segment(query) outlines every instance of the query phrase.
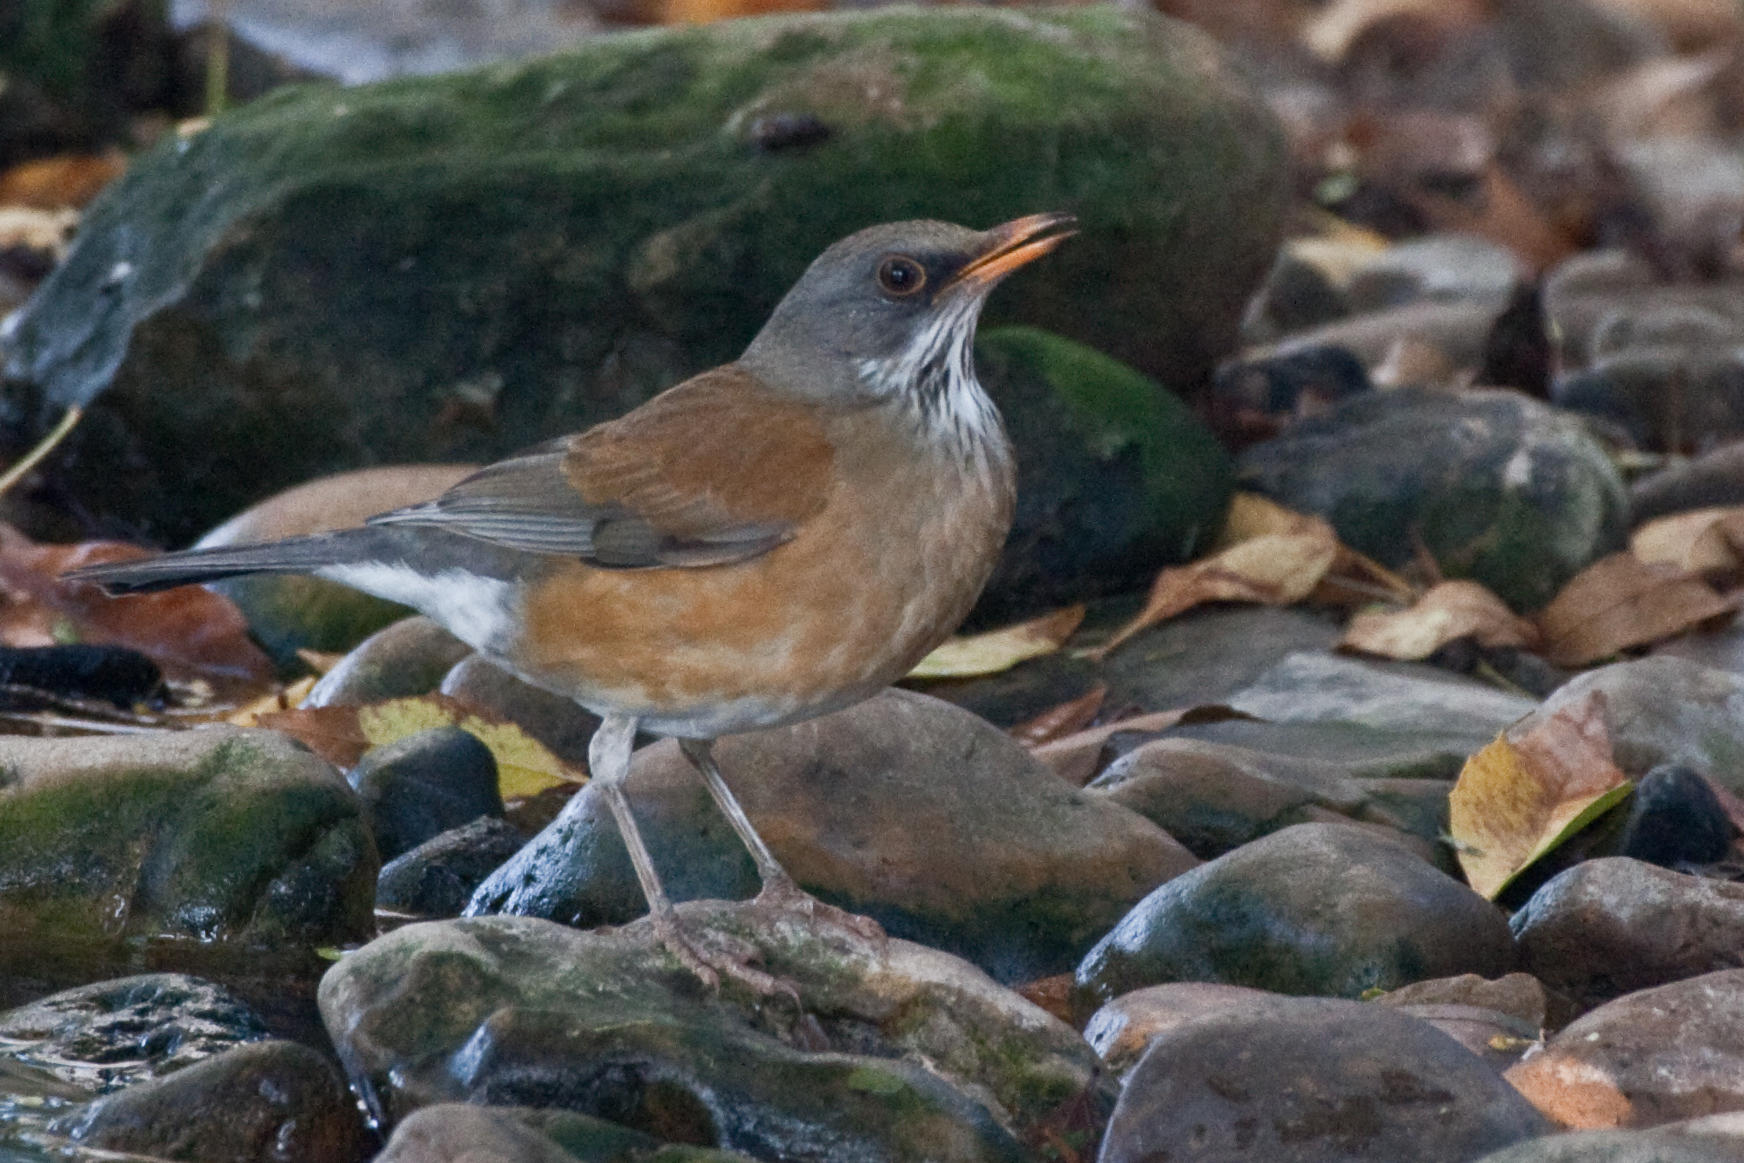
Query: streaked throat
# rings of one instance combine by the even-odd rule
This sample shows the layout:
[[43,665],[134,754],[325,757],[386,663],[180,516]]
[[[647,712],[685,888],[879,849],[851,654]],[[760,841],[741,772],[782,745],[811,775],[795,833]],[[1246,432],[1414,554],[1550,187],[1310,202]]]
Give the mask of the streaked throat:
[[973,364],[973,343],[983,295],[963,295],[947,302],[913,334],[908,344],[895,356],[862,360],[857,368],[862,384],[875,394],[901,407],[910,416],[924,441],[948,445],[966,460],[984,462],[989,458],[1006,456],[1006,432],[995,407],[980,385]]

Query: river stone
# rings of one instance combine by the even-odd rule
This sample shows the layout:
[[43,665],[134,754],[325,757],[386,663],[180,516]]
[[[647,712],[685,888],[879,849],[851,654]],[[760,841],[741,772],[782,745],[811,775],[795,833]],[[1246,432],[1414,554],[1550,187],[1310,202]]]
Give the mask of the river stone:
[[1717,863],[1723,859],[1731,847],[1734,827],[1713,785],[1689,767],[1677,764],[1658,764],[1637,782],[1618,843],[1618,854],[1672,869]]
[[1537,1052],[1507,1072],[1507,1079],[1545,1113],[1562,1124],[1579,1129],[1650,1126],[1714,1113],[1744,1111],[1744,969],[1729,969],[1630,993],[1598,1007],[1561,1030]]
[[1556,689],[1539,710],[1509,730],[1510,737],[1518,738],[1549,716],[1582,702],[1591,691],[1603,692],[1616,762],[1629,774],[1640,775],[1665,762],[1686,765],[1737,795],[1744,795],[1744,676],[1669,655],[1655,655],[1589,670]]
[[1581,567],[1623,546],[1628,518],[1628,495],[1605,453],[1576,421],[1518,393],[1505,391],[1446,392],[1404,389],[1352,398],[1241,454],[1241,481],[1292,508],[1324,516],[1348,545],[1395,568],[1408,563],[1420,545],[1430,550],[1445,576],[1477,579],[1518,609],[1542,607]]
[[366,638],[321,677],[303,701],[302,707],[356,705],[400,697],[420,695],[435,691],[451,668],[471,653],[471,648],[427,617],[420,615],[398,620]]
[[[915,692],[891,690],[851,708],[786,728],[723,738],[714,749],[723,774],[774,854],[803,886],[830,903],[875,918],[892,934],[958,953],[1004,982],[1024,981],[1065,969],[1148,891],[1197,863],[1182,846],[1137,814],[1061,782],[1005,733],[951,705]],[[504,912],[545,917],[583,926],[620,923],[646,911],[644,901],[604,796],[591,784],[573,797],[559,818],[481,885],[467,908],[470,914]],[[674,742],[663,741],[636,752],[625,788],[668,892],[676,899],[740,897],[757,891],[754,866]]]
[[167,934],[252,944],[342,944],[366,936],[373,928],[371,908],[379,861],[357,797],[335,770],[299,744],[272,731],[219,726],[204,729],[106,737],[0,739],[0,930],[26,946]]
[[1309,823],[1271,833],[1172,880],[1145,898],[1085,957],[1075,973],[1079,1001],[1099,1004],[1137,987],[1172,981],[1222,982],[1287,993],[1356,997],[1371,989],[1391,989],[1415,980],[1472,972],[1494,977],[1511,969],[1515,950],[1501,910],[1378,831],[1345,824]]
[[[272,490],[343,468],[397,461],[486,460],[614,416],[683,377],[735,357],[804,268],[831,242],[875,222],[930,216],[985,226],[1047,208],[1077,213],[1082,236],[996,295],[989,324],[1021,320],[1089,345],[1182,392],[1199,383],[1234,342],[1245,299],[1272,259],[1288,194],[1284,135],[1247,83],[1205,34],[1147,10],[1107,4],[1023,12],[969,7],[805,14],[665,28],[597,39],[564,54],[461,73],[343,89],[313,86],[278,90],[138,159],[85,218],[69,255],[11,326],[0,433],[27,447],[74,402],[92,406],[56,458],[56,478],[85,507],[173,543]],[[1130,433],[1134,407],[1117,402],[1104,419]]]
[[385,864],[377,881],[376,906],[424,917],[451,917],[460,915],[479,882],[518,851],[528,839],[521,831],[503,819],[485,815],[459,827],[442,832]]
[[1744,885],[1683,874],[1620,856],[1585,861],[1563,872],[1538,889],[1510,921],[1525,967],[1550,987],[1561,990],[1585,1008],[1629,992],[1744,964]]
[[271,1040],[238,1046],[164,1077],[131,1086],[92,1103],[88,1109],[60,1119],[53,1128],[88,1146],[209,1163],[270,1163],[291,1158],[301,1163],[359,1163],[374,1151],[372,1140],[338,1070],[315,1050],[294,1042]]
[[1128,1077],[1103,1142],[1099,1163],[1142,1163],[1187,1156],[1199,1163],[1322,1163],[1333,1159],[1462,1160],[1549,1131],[1553,1127],[1481,1060],[1432,1026],[1380,1006],[1333,999],[1278,997],[1190,1020],[1158,1035]]
[[418,1109],[400,1123],[376,1163],[729,1163],[749,1161],[750,1157],[741,1153],[662,1143],[652,1137],[600,1119],[560,1110],[443,1103]]
[[1246,987],[1202,982],[1173,982],[1136,989],[1118,996],[1096,1010],[1084,1025],[1084,1035],[1110,1070],[1122,1077],[1134,1067],[1154,1038],[1207,1015],[1236,1011],[1251,1011],[1282,995]]
[[[1692,1120],[1641,1131],[1587,1131],[1551,1135],[1525,1141],[1486,1155],[1474,1163],[1737,1163],[1744,1155],[1744,1123],[1735,1116],[1714,1116],[1710,1119]],[[1720,1119],[1735,1119],[1735,1126],[1728,1131],[1702,1133],[1693,1129],[1696,1125]]]
[[751,997],[731,979],[712,995],[660,945],[650,922],[586,933],[533,918],[495,917],[413,924],[377,940],[339,962],[321,982],[321,1013],[353,1082],[389,1126],[431,1103],[461,1101],[558,1107],[609,1118],[655,1137],[791,1160],[1020,1160],[1019,1139],[1067,1103],[1107,1102],[1094,1053],[1074,1031],[955,957],[895,938],[876,940],[796,914],[739,903],[696,902],[679,906],[679,922],[695,941],[742,950],[792,986],[804,1019],[786,1002]]
[[[1407,832],[1412,821],[1370,800],[1364,784],[1333,763],[1196,740],[1163,738],[1146,744],[1112,762],[1086,789],[1141,814],[1177,839],[1196,856],[1209,860],[1260,836],[1301,822],[1368,821]],[[1423,833],[1423,853],[1432,857],[1439,831]]]
[[490,749],[469,731],[449,725],[420,731],[369,750],[346,777],[368,810],[378,851],[384,860],[393,859],[444,832],[485,816],[502,817],[505,808],[499,791],[496,759]]

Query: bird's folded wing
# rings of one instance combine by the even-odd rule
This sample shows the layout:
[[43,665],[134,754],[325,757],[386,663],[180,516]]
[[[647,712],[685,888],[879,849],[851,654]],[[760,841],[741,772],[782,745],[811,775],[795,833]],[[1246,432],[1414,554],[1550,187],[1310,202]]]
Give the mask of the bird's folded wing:
[[731,364],[687,381],[617,420],[538,446],[479,471],[431,502],[378,515],[370,523],[434,526],[507,547],[541,554],[575,556],[607,568],[716,565],[758,556],[792,537],[801,523],[824,507],[830,475],[831,446],[811,409],[767,389]]

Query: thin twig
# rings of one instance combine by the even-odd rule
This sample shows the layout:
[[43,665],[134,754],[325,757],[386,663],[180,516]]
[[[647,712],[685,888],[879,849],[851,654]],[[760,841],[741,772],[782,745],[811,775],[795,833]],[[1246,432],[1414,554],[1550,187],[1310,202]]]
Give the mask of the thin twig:
[[0,496],[10,490],[13,486],[61,443],[81,418],[84,410],[75,404],[69,408],[54,428],[34,447],[0,476]]

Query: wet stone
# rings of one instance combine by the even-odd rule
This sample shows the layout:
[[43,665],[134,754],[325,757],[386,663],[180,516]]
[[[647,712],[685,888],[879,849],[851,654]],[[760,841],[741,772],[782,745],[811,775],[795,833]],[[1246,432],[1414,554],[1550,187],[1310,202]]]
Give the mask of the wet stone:
[[1348,824],[1301,824],[1267,835],[1172,880],[1139,903],[1079,964],[1075,980],[1081,1003],[1105,1001],[1134,988],[1169,981],[1202,981],[1244,985],[1286,993],[1356,997],[1370,989],[1392,989],[1411,981],[1466,972],[1494,976],[1511,970],[1515,951],[1501,910],[1383,834]]
[[383,858],[390,861],[442,833],[483,816],[501,817],[505,809],[498,788],[496,761],[490,750],[477,737],[458,727],[441,727],[418,732],[368,751],[347,777],[369,810],[376,843]]
[[1716,1113],[1744,1110],[1744,970],[1732,969],[1633,992],[1603,1005],[1570,1024],[1507,1073],[1507,1079],[1537,1107],[1559,1123],[1578,1129],[1645,1127]]
[[478,884],[525,845],[527,837],[507,821],[485,815],[437,835],[385,864],[377,883],[376,906],[424,917],[458,917]]
[[1550,987],[1564,992],[1584,1008],[1634,991],[1737,966],[1744,946],[1744,885],[1675,872],[1632,859],[1613,857],[1585,861],[1559,874],[1537,890],[1511,920],[1524,967]]
[[1084,1027],[1084,1035],[1112,1072],[1124,1076],[1139,1060],[1154,1038],[1207,1015],[1251,1011],[1283,995],[1247,987],[1204,982],[1177,982],[1134,989],[1115,998],[1096,1010]]
[[427,617],[420,615],[400,620],[372,634],[343,658],[313,686],[301,706],[312,707],[362,704],[400,697],[422,695],[438,689],[446,674],[472,649]]
[[748,1163],[750,1157],[740,1153],[658,1142],[655,1138],[606,1121],[562,1110],[438,1103],[416,1111],[401,1123],[376,1163],[723,1163]]
[[[775,854],[801,885],[831,904],[873,917],[891,933],[964,956],[1003,981],[1024,981],[1067,969],[1146,892],[1197,863],[1186,849],[1137,813],[1065,784],[1002,731],[946,702],[894,689],[840,712],[790,727],[724,738],[714,750],[724,777]],[[572,798],[559,818],[478,887],[468,914],[509,912],[586,925],[621,923],[643,913],[645,904],[610,810],[596,785],[588,785]],[[661,741],[635,753],[625,788],[669,895],[681,899],[749,897],[759,885],[750,859],[674,742]]]
[[1636,785],[1620,837],[1618,854],[1668,868],[1715,863],[1723,858],[1731,847],[1733,826],[1711,785],[1690,767],[1677,764],[1662,764],[1649,771]]
[[649,922],[587,933],[532,918],[496,917],[407,925],[346,957],[321,982],[321,1012],[353,1082],[392,1127],[418,1108],[440,1102],[530,1103],[604,1117],[659,1139],[795,1160],[1018,1160],[1022,1138],[1068,1103],[1105,1104],[1111,1096],[1092,1050],[1075,1032],[957,958],[895,938],[875,940],[795,914],[744,904],[697,902],[679,906],[679,923],[704,948],[739,951],[793,986],[802,1013],[752,996],[731,980],[711,994],[660,945]]
[[92,1147],[210,1163],[270,1163],[293,1158],[300,1163],[360,1163],[376,1146],[337,1069],[315,1050],[291,1041],[262,1041],[230,1049],[171,1074],[131,1086],[93,1102],[88,1109],[61,1118],[52,1129]]
[[1551,1130],[1550,1124],[1507,1086],[1493,1070],[1438,1029],[1384,1007],[1325,998],[1275,998],[1256,1005],[1191,1019],[1157,1036],[1127,1079],[1102,1145],[1100,1163],[1139,1163],[1168,1158],[1188,1144],[1193,1160],[1220,1163],[1265,1159],[1268,1163],[1318,1163],[1330,1159],[1466,1159]]

